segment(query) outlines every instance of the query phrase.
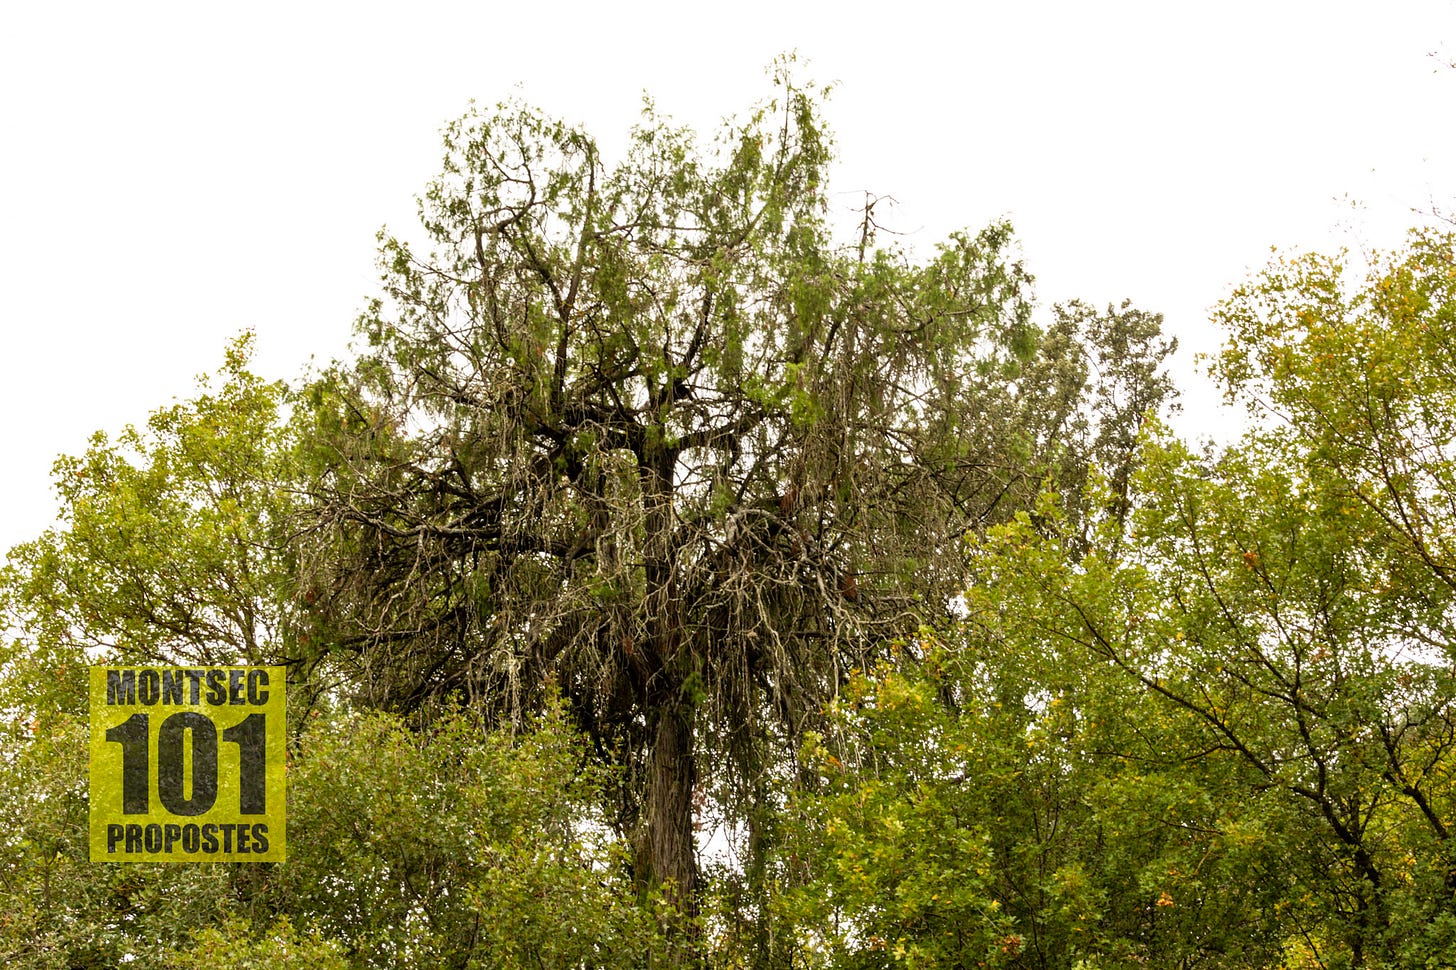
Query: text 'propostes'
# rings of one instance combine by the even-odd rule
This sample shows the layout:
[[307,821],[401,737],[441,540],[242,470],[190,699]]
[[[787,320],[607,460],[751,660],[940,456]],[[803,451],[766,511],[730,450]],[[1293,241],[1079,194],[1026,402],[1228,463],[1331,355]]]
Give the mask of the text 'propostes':
[[191,823],[184,824],[168,823],[164,824],[112,823],[107,826],[107,854],[172,854],[179,851],[198,855],[268,853],[270,848],[267,824]]

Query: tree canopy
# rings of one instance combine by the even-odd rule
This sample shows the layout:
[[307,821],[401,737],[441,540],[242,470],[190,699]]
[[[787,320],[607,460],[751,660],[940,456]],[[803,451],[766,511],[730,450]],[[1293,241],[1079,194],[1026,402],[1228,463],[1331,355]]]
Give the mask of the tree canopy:
[[[730,815],[764,799],[763,778],[788,760],[824,704],[890,640],[949,620],[966,576],[964,534],[1022,509],[1044,481],[1089,460],[1082,446],[1125,458],[1142,412],[1165,398],[1155,320],[1127,308],[1104,317],[1082,306],[1064,312],[1050,340],[1033,324],[1030,285],[1005,224],[953,236],[924,261],[872,246],[870,212],[854,239],[834,241],[825,205],[829,150],[814,94],[780,73],[775,96],[725,128],[711,150],[647,110],[622,161],[608,165],[588,134],[514,103],[468,116],[447,129],[444,172],[420,202],[428,253],[390,236],[382,241],[385,292],[359,323],[372,348],[356,370],[320,392],[336,442],[315,493],[312,568],[330,644],[356,655],[370,703],[407,711],[443,696],[515,720],[554,684],[604,759],[623,768],[617,823],[635,841],[638,877],[695,894],[694,789],[709,786]],[[1087,394],[1086,340],[1099,344],[1121,397]],[[703,771],[705,753],[725,770]]]
[[[1009,225],[962,232],[925,251],[881,244],[870,207],[841,239],[831,210],[822,93],[777,70],[770,96],[705,141],[647,108],[620,159],[608,159],[588,133],[514,101],[472,112],[446,128],[443,171],[421,197],[419,236],[380,234],[381,291],[360,317],[358,355],[288,386],[253,375],[245,336],[193,396],[57,462],[58,524],[11,553],[0,579],[6,642],[0,648],[1,955],[24,966],[898,967],[1409,967],[1456,962],[1456,649],[1453,645],[1456,236],[1424,230],[1356,278],[1343,257],[1281,257],[1213,311],[1230,340],[1212,370],[1252,423],[1233,446],[1190,446],[1164,423],[1175,398],[1159,316],[1130,305],[1039,308]],[[288,862],[277,866],[87,864],[84,668],[99,663],[285,663],[290,676]]]

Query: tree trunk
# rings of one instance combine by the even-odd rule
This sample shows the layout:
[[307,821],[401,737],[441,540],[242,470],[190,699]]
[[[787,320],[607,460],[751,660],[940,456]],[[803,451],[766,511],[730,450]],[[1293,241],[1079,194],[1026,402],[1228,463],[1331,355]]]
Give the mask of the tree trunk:
[[662,444],[666,432],[659,426],[648,437],[639,461],[646,530],[644,547],[646,594],[643,604],[651,657],[649,678],[645,686],[645,710],[651,737],[645,807],[636,841],[636,874],[642,888],[668,887],[668,896],[679,913],[694,914],[697,884],[693,816],[693,793],[696,780],[694,723],[696,702],[684,691],[689,670],[691,645],[683,643],[683,606],[675,575],[673,488],[676,453]]
[[656,722],[650,754],[646,803],[636,854],[639,877],[645,887],[667,886],[670,901],[679,912],[690,915],[695,911],[697,880],[693,818],[693,795],[696,779],[693,721],[693,708],[678,690],[672,690],[672,697],[664,696],[654,708]]

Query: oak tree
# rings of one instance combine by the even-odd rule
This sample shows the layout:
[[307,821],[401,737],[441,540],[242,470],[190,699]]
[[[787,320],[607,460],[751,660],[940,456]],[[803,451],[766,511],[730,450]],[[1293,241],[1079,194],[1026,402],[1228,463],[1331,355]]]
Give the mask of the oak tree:
[[60,506],[57,524],[36,539],[11,549],[0,577],[0,615],[24,635],[32,651],[112,656],[125,663],[276,663],[295,658],[290,620],[294,574],[290,516],[299,494],[288,422],[288,391],[281,382],[267,382],[249,370],[253,337],[246,333],[229,344],[219,373],[201,378],[196,396],[152,411],[143,427],[128,426],[115,436],[97,431],[81,455],[62,455],[54,465],[54,482]]
[[[1453,662],[1452,509],[1452,239],[1419,233],[1402,252],[1374,257],[1368,276],[1354,279],[1342,260],[1312,256],[1278,260],[1215,311],[1232,337],[1216,368],[1235,399],[1248,403],[1257,422],[1234,447],[1199,454],[1160,429],[1144,439],[1125,526],[1110,515],[1087,537],[1053,511],[994,530],[976,560],[977,585],[968,596],[973,630],[1007,645],[1001,652],[1049,657],[1053,670],[1080,671],[1087,685],[1065,696],[1074,716],[1066,742],[1096,736],[1104,751],[1098,790],[1185,791],[1189,797],[1159,810],[1198,862],[1153,874],[1170,910],[1147,926],[1176,924],[1178,914],[1238,902],[1241,938],[1185,937],[1160,947],[1226,955],[1251,943],[1254,962],[1281,948],[1290,959],[1330,966],[1437,965],[1451,960],[1453,938],[1453,772],[1456,766],[1456,666]],[[1095,684],[1119,682],[1138,721],[1112,732]],[[1044,718],[1058,678],[1046,677],[1020,691],[1014,703]],[[1222,871],[1223,885],[1212,891],[1208,877]]]

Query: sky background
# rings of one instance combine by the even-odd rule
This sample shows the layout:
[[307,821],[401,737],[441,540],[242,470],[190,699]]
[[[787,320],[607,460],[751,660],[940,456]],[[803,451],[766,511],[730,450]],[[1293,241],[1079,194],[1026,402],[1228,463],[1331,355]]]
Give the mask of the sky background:
[[81,452],[92,430],[113,431],[190,392],[196,375],[219,366],[225,342],[245,328],[258,333],[258,371],[282,379],[346,353],[353,318],[376,288],[375,233],[382,225],[409,235],[416,196],[439,167],[441,126],[474,99],[487,105],[514,93],[594,133],[609,154],[637,117],[646,91],[664,113],[705,133],[770,92],[764,69],[779,52],[797,50],[804,78],[836,85],[826,113],[840,151],[830,201],[847,221],[867,190],[896,200],[876,215],[922,252],[953,230],[1011,218],[1043,306],[1073,297],[1156,309],[1183,346],[1177,373],[1187,387],[1181,426],[1195,437],[1232,428],[1210,389],[1196,385],[1192,355],[1218,347],[1206,311],[1269,258],[1271,250],[1391,247],[1431,210],[1456,208],[1455,1],[1215,3],[962,2],[952,14],[912,0],[854,10],[842,4],[448,3],[6,4],[0,14],[0,479],[0,550],[38,534],[55,519],[48,472],[56,454]]

